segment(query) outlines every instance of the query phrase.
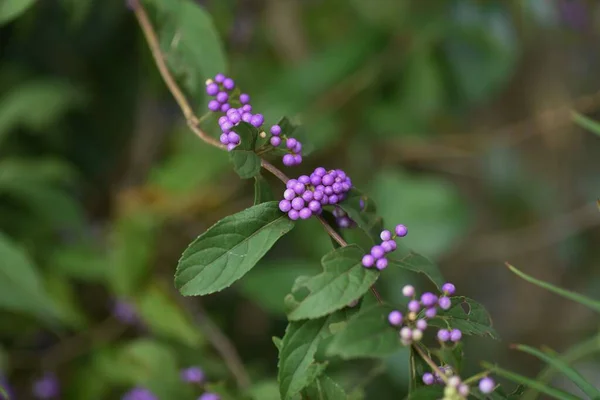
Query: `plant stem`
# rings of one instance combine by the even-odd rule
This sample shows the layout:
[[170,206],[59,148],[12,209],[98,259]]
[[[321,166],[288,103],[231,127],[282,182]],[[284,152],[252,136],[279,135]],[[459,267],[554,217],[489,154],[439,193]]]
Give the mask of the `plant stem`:
[[448,379],[445,373],[441,371],[434,361],[421,349],[420,345],[415,343],[412,346],[417,352],[419,355],[432,369],[446,384],[448,380]]

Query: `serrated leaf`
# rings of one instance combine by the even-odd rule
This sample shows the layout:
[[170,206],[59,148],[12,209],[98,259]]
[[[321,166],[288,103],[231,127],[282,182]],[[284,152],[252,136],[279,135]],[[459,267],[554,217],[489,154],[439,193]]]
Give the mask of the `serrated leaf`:
[[549,354],[551,351],[543,352],[534,348],[524,345],[515,345],[516,349],[527,353],[534,356],[550,365],[562,373],[586,394],[590,399],[600,399],[600,391],[595,386],[590,383],[577,371],[562,360],[553,354]]
[[272,338],[273,345],[274,344],[278,351],[281,351],[282,341],[282,339],[278,337],[274,336]]
[[294,223],[278,209],[278,202],[269,202],[251,207],[243,211],[225,218],[218,222],[192,242],[184,252],[178,264],[175,279],[175,285],[184,296],[205,295],[219,291],[229,286],[249,271],[279,239],[294,227]]
[[548,386],[535,380],[523,376],[506,370],[489,363],[482,363],[483,367],[493,372],[498,375],[518,384],[522,384],[554,398],[561,400],[579,400],[580,398],[563,391],[550,386]]
[[255,187],[254,205],[258,205],[258,204],[271,201],[275,201],[276,199],[267,180],[261,175],[259,174],[254,177],[255,179],[255,184],[254,189]]
[[600,312],[600,301],[595,300],[581,295],[555,286],[546,282],[539,280],[528,275],[522,272],[513,266],[507,263],[507,267],[514,273],[523,279],[535,285],[550,291],[563,297],[571,300],[588,307],[597,312]]
[[345,317],[345,313],[339,312],[319,319],[295,321],[289,323],[282,341],[279,354],[278,371],[278,380],[280,387],[280,393],[283,400],[288,400],[312,383],[324,371],[325,365],[316,363],[314,357],[320,343],[324,339],[332,335],[328,325],[342,321]]
[[322,375],[315,380],[309,387],[304,390],[308,398],[312,400],[347,400],[348,396],[342,387],[326,375]]
[[158,25],[158,33],[162,49],[166,57],[169,67],[183,81],[185,88],[197,98],[204,97],[205,83],[206,79],[214,77],[218,73],[225,73],[227,68],[223,46],[210,16],[201,6],[190,0],[151,0],[159,12]]
[[3,0],[0,4],[0,25],[10,22],[12,20],[17,18],[29,8],[35,4],[36,0]]
[[445,282],[445,280],[437,265],[427,258],[409,249],[402,243],[401,239],[397,240],[398,245],[396,250],[388,255],[389,266],[398,267],[424,274],[440,289]]
[[406,398],[408,400],[437,400],[443,397],[443,386],[424,386],[415,390],[408,394]]
[[334,250],[322,258],[323,273],[296,283],[292,289],[292,297],[304,288],[310,292],[304,298],[298,301],[288,313],[288,320],[310,319],[318,318],[345,307],[351,302],[358,299],[367,292],[376,281],[379,275],[378,271],[374,269],[368,269],[362,266],[361,259],[365,253],[356,245],[351,245]]
[[600,136],[600,123],[574,111],[571,112],[572,119],[576,124],[585,129],[599,136]]
[[490,315],[482,305],[469,298],[463,297],[451,297],[452,305],[450,309],[444,311],[440,311],[437,316],[429,321],[429,325],[447,329],[445,328],[459,329],[462,333],[467,335],[488,336],[499,341],[499,337],[492,325],[492,321]]
[[345,329],[335,335],[332,340],[327,350],[327,354],[333,356],[338,356],[344,359],[365,358],[385,358],[402,347],[399,338],[398,331],[389,325],[387,318],[389,313],[393,308],[387,305],[377,305],[360,311],[349,319]]
[[256,176],[260,173],[261,167],[261,159],[254,151],[244,150],[234,150],[229,153],[230,159],[233,164],[235,172],[243,179],[249,179]]

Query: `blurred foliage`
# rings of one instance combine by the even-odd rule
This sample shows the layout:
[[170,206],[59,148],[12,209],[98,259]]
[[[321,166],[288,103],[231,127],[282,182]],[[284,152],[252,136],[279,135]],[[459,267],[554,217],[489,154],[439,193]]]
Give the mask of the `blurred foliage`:
[[[597,318],[513,278],[501,265],[508,260],[548,282],[593,296],[600,289],[597,205],[600,182],[600,141],[572,123],[572,119],[597,134],[600,80],[598,75],[599,8],[597,2],[581,0],[529,1],[479,0],[340,0],[148,1],[153,20],[163,27],[161,47],[199,114],[205,107],[204,80],[226,68],[271,124],[286,114],[301,125],[314,150],[300,172],[322,165],[345,169],[356,186],[374,198],[388,227],[401,222],[409,227],[408,245],[436,260],[460,290],[489,308],[500,336],[511,342],[544,343],[561,351],[598,330]],[[185,245],[220,219],[253,204],[253,180],[240,180],[230,168],[226,155],[201,143],[188,129],[159,76],[136,21],[124,2],[0,0],[0,357],[0,370],[15,398],[30,399],[32,381],[47,371],[58,373],[65,399],[115,399],[134,385],[146,385],[164,399],[192,398],[199,393],[179,383],[176,369],[199,364],[225,397],[234,390],[234,383],[215,346],[220,337],[206,320],[209,316],[238,349],[253,382],[249,392],[258,400],[277,400],[277,350],[270,338],[285,336],[284,298],[298,275],[314,275],[332,244],[317,221],[301,222],[249,275],[226,292],[188,302],[175,293],[172,276]],[[364,399],[396,399],[408,390],[408,353],[400,349],[386,360],[384,372],[371,362],[332,363],[326,372],[350,395],[357,381],[367,378]],[[532,377],[542,365],[506,350],[506,344],[474,340],[467,342],[465,371],[473,371],[484,357]],[[407,281],[426,287],[420,276],[399,270],[385,272],[378,287],[388,302],[403,302],[399,289]],[[111,317],[114,300],[129,301],[138,312],[141,324],[130,326]],[[598,354],[588,351],[593,375],[599,376]],[[202,125],[215,135],[216,120],[209,117]],[[325,375],[319,387],[334,391]],[[182,68],[189,62],[199,67],[192,71]]]

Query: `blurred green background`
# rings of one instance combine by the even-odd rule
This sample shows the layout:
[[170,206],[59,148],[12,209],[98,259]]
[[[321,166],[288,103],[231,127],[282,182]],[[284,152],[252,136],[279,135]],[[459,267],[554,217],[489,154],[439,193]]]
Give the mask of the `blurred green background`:
[[[286,114],[303,123],[314,151],[301,167],[285,171],[295,176],[321,166],[347,170],[357,187],[373,196],[388,227],[401,222],[409,227],[408,245],[437,261],[446,277],[464,294],[487,306],[503,341],[467,338],[467,371],[476,371],[480,360],[493,361],[533,377],[542,367],[530,357],[508,349],[508,343],[547,345],[560,352],[598,331],[599,320],[591,312],[518,279],[503,266],[506,260],[533,276],[593,297],[600,292],[600,219],[594,203],[600,192],[600,139],[572,123],[571,109],[600,120],[600,3],[589,0],[439,0],[208,0],[197,2],[211,14],[228,56],[228,72],[271,122]],[[276,399],[277,352],[270,337],[283,335],[286,323],[282,300],[297,275],[319,271],[319,260],[332,246],[317,221],[300,222],[249,275],[226,291],[200,299],[183,299],[173,288],[172,278],[179,256],[190,241],[218,220],[253,204],[253,181],[241,181],[231,169],[226,154],[203,144],[188,129],[158,73],[136,20],[123,1],[44,0],[0,26],[0,370],[18,399],[31,399],[31,383],[47,371],[58,374],[65,399],[115,399],[136,383],[145,383],[166,399],[194,398],[176,383],[178,368],[200,364],[212,381],[234,388],[230,375],[211,343],[219,339],[207,316],[232,340],[251,376],[256,400]],[[398,353],[386,361],[386,370],[369,361],[330,366],[345,387],[373,371],[366,399],[398,399],[407,391],[407,353]],[[402,272],[386,271],[378,284],[384,298],[401,303],[400,286],[417,278]],[[133,327],[111,316],[116,299],[133,304],[142,320]],[[600,359],[592,356],[579,369],[600,384]],[[216,121],[208,119],[204,127],[216,135]],[[195,99],[200,114],[206,99]],[[282,185],[268,177],[278,194]]]

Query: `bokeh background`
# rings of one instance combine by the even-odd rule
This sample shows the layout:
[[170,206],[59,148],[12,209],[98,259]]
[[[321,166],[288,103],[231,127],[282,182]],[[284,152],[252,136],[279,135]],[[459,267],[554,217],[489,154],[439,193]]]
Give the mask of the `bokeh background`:
[[[229,74],[253,99],[254,107],[273,120],[285,114],[302,122],[314,151],[301,167],[286,172],[300,175],[319,165],[347,170],[356,186],[372,196],[389,226],[403,222],[411,232],[405,240],[414,249],[437,261],[446,277],[463,293],[486,306],[503,341],[467,338],[467,371],[474,372],[483,359],[534,377],[542,367],[536,360],[508,348],[510,343],[548,346],[560,352],[598,332],[599,320],[592,312],[520,280],[504,267],[506,260],[535,277],[596,298],[600,292],[600,217],[594,201],[600,196],[600,139],[572,123],[571,110],[600,120],[600,3],[589,0],[425,0],[208,0],[197,2],[211,14],[228,56]],[[282,301],[296,276],[319,271],[319,260],[332,246],[316,220],[299,223],[249,275],[226,291],[200,299],[183,299],[173,288],[172,277],[180,254],[191,240],[221,218],[253,204],[253,184],[235,176],[225,154],[200,142],[190,131],[157,72],[135,19],[123,1],[43,0],[0,28],[0,370],[17,399],[31,399],[31,383],[47,372],[56,373],[62,386],[62,399],[114,399],[138,381],[162,391],[176,382],[176,368],[200,364],[212,381],[232,386],[230,376],[213,345],[227,336],[236,347],[253,380],[256,400],[276,399],[277,352],[270,337],[283,335],[286,324]],[[369,376],[366,399],[400,399],[407,390],[407,354],[401,351],[383,364],[360,362],[330,366],[348,387],[359,376]],[[416,276],[387,270],[378,284],[384,298],[400,303],[400,288]],[[579,369],[600,384],[600,365],[591,350]],[[206,99],[195,99],[200,114]],[[214,119],[203,126],[214,133]],[[281,184],[272,181],[277,194]]]

